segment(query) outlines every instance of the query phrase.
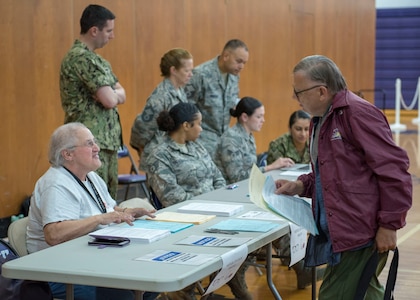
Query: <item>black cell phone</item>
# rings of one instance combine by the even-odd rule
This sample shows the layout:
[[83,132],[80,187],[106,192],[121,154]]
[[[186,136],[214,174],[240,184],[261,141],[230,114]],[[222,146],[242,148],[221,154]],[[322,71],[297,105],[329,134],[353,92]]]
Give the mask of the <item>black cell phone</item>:
[[122,247],[127,245],[130,243],[130,239],[126,238],[95,238],[89,241],[88,240],[88,245],[95,246],[118,247]]

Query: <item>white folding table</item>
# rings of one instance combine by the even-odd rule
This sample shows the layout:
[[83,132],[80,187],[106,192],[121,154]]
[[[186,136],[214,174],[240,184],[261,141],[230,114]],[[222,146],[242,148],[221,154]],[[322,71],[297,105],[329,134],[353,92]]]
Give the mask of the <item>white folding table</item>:
[[[158,249],[198,253],[206,253],[222,255],[232,249],[221,247],[197,247],[185,245],[175,245],[176,242],[191,235],[203,235],[206,228],[228,217],[216,217],[208,222],[190,227],[163,239],[149,244],[132,243],[124,248],[108,248],[100,249],[88,245],[88,236],[84,236],[14,260],[3,265],[2,275],[8,278],[12,278],[45,281],[60,282],[68,285],[67,299],[73,299],[72,285],[77,284],[135,290],[160,292],[180,290],[222,268],[222,260],[219,256],[215,259],[198,266],[161,263],[144,261],[135,261],[134,259]],[[249,253],[271,243],[288,232],[288,223],[279,221],[279,227],[264,233],[258,232],[242,232],[235,236],[252,238],[247,244]],[[245,210],[241,213],[252,210],[260,210],[254,204],[243,203]],[[178,207],[187,203],[187,201],[164,209],[170,211],[175,211]],[[273,292],[276,299],[281,299],[275,287]],[[267,255],[269,261],[271,277],[271,255]]]

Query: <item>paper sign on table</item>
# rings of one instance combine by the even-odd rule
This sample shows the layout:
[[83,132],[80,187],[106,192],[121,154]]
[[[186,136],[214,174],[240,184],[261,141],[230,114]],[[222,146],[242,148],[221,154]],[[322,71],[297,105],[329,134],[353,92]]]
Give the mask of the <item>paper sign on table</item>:
[[219,288],[231,280],[237,271],[245,260],[248,254],[248,249],[246,245],[241,246],[236,248],[229,252],[222,255],[223,265],[222,269],[219,272],[215,277],[210,283],[207,289],[203,295],[206,295]]
[[159,250],[155,250],[155,251],[140,257],[133,259],[139,261],[145,261],[165,263],[169,263],[191,265],[200,265],[206,262],[218,257],[218,255],[212,254],[203,254],[191,253],[176,251]]

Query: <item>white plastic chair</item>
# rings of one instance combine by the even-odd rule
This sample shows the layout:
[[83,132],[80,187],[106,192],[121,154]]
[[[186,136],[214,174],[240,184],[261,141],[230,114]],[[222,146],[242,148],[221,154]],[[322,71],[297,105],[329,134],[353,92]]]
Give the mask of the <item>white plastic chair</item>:
[[24,217],[13,222],[9,225],[8,232],[8,238],[9,242],[19,255],[20,256],[24,256],[28,254],[28,253],[26,245],[26,232],[28,221],[28,217]]

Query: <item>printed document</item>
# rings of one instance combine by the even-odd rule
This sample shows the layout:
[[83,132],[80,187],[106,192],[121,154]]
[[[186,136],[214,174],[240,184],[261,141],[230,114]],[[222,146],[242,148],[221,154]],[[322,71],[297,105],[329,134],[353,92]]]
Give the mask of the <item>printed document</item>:
[[291,257],[289,266],[293,265],[304,258],[306,253],[307,239],[307,231],[303,228],[299,226],[298,226],[291,222],[289,222],[290,230],[290,249]]
[[156,262],[169,263],[191,265],[200,265],[205,263],[218,257],[220,255],[210,254],[202,254],[174,251],[160,250],[156,250],[152,252],[143,256],[133,259],[139,261],[145,261]]
[[275,194],[276,187],[273,179],[271,176],[267,177],[254,165],[251,172],[250,179],[250,193],[251,201],[260,207],[278,214],[299,226],[303,227],[313,235],[318,235],[318,230],[315,223],[310,204],[304,199],[297,197],[285,195],[279,195]]

